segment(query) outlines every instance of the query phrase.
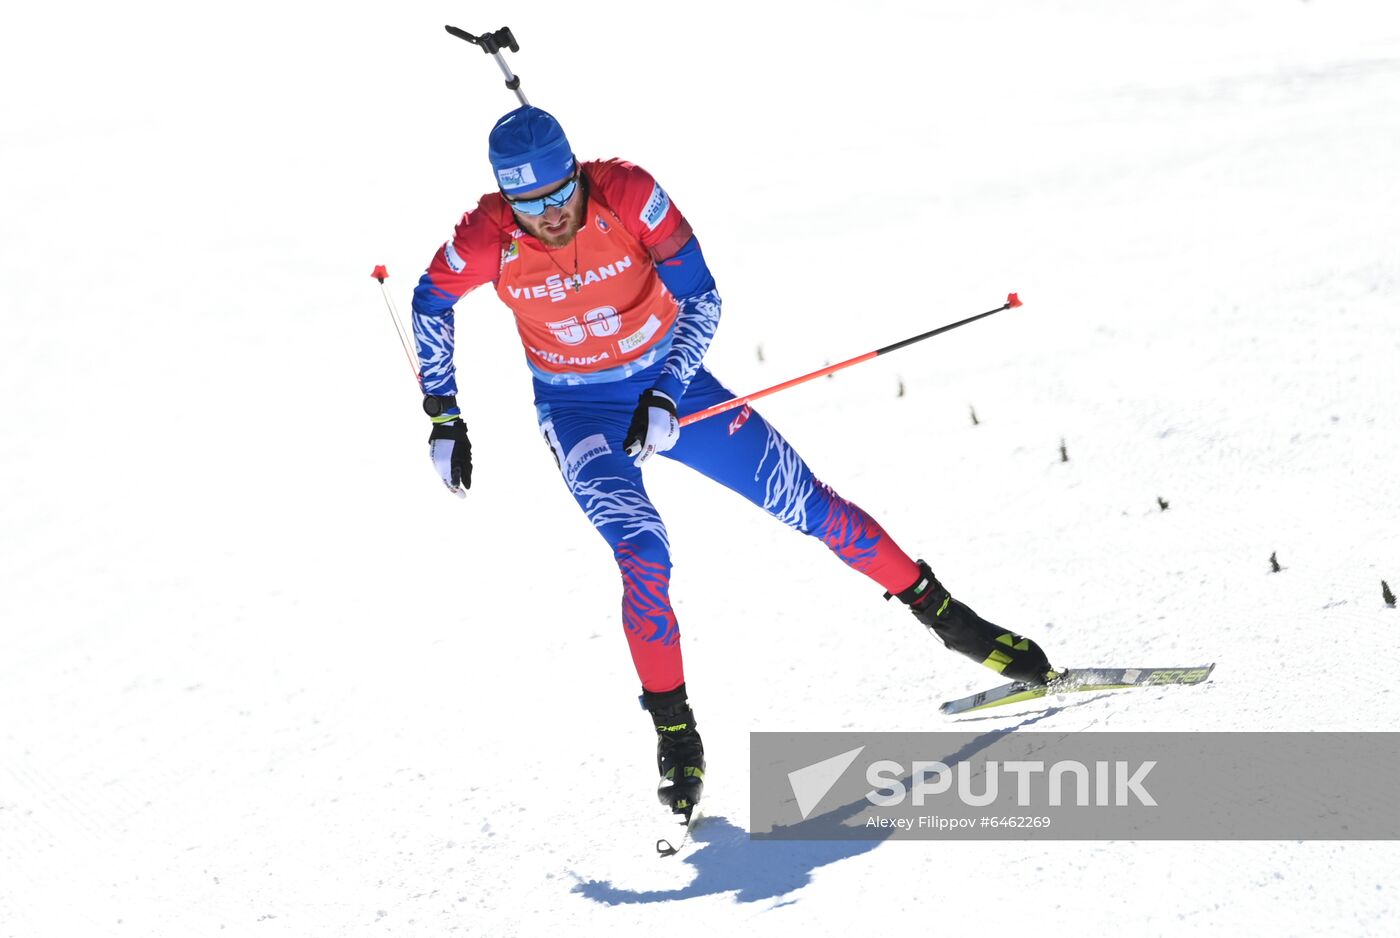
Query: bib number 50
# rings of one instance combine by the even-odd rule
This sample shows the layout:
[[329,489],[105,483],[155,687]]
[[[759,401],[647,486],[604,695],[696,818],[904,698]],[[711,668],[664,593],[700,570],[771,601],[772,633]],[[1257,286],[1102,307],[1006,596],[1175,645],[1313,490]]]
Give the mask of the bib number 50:
[[562,345],[573,346],[583,343],[590,333],[596,337],[603,338],[616,334],[621,326],[621,321],[616,309],[610,306],[602,306],[589,311],[583,316],[583,321],[581,325],[577,316],[563,320],[544,324]]

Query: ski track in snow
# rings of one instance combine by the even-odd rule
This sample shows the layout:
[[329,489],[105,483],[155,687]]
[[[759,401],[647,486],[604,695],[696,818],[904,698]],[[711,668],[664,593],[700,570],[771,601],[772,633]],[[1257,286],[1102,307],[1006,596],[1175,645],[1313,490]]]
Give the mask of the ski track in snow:
[[[685,636],[688,681],[708,754],[707,817],[682,855],[658,861],[650,845],[672,829],[653,797],[653,746],[618,620],[616,570],[541,447],[509,314],[486,292],[458,305],[459,373],[478,465],[467,501],[445,498],[425,458],[426,428],[369,269],[386,262],[400,310],[424,262],[489,182],[483,135],[510,103],[493,63],[441,34],[442,22],[493,29],[457,7],[402,12],[354,3],[326,11],[255,2],[232,18],[165,3],[27,9],[10,15],[0,69],[12,94],[0,125],[0,284],[8,329],[0,360],[6,426],[0,454],[0,937],[642,934],[698,928],[769,935],[1044,928],[1157,935],[1394,933],[1396,845],[1364,842],[752,842],[748,829],[748,733],[761,730],[1392,731],[1400,706],[1385,679],[1400,615],[1380,602],[1380,579],[1400,589],[1400,260],[1400,11],[1382,0],[1144,4],[831,4],[803,15],[720,2],[696,13],[618,2],[600,19],[552,1],[509,12],[527,93],[562,119],[580,155],[632,158],[654,172],[697,228],[727,306],[707,363],[735,391],[756,389],[986,308],[1016,289],[1025,307],[764,401],[761,409],[835,490],[868,510],[978,611],[1036,637],[1059,665],[1218,665],[1208,685],[1069,697],[947,722],[936,704],[996,682],[951,654],[824,549],[672,464],[647,470],[676,552],[672,592]],[[636,67],[661,55],[672,66],[664,83],[636,83]],[[864,22],[881,37],[866,49],[838,39]],[[735,23],[759,38],[737,55]]]

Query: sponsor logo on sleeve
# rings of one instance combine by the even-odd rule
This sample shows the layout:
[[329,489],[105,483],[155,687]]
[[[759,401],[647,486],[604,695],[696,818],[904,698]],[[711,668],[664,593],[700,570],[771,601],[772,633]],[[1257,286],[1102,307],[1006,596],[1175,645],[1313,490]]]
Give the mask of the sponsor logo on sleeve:
[[531,162],[516,166],[498,169],[497,174],[500,186],[504,189],[518,188],[535,184],[536,178]]
[[641,221],[647,226],[648,230],[654,230],[665,217],[670,207],[669,197],[658,184],[654,184],[652,192],[640,215]]
[[453,243],[449,241],[444,246],[444,257],[446,262],[452,271],[459,274],[463,272],[466,266],[464,260],[455,249]]
[[519,250],[519,245],[517,241],[512,241],[508,248],[502,250],[501,266],[519,259],[520,255]]

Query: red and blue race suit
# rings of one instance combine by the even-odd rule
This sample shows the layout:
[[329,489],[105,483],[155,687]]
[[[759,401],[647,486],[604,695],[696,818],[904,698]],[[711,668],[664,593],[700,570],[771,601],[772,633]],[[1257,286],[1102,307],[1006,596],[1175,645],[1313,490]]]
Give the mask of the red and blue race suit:
[[[697,240],[679,209],[645,169],[614,159],[580,164],[586,201],[580,230],[569,245],[552,250],[521,229],[500,193],[487,194],[459,223],[452,239],[439,250],[415,290],[412,316],[425,394],[456,395],[454,305],[462,295],[489,282],[513,313],[532,374],[539,425],[578,504],[612,549],[623,579],[622,617],[633,660],[646,691],[669,692],[684,682],[679,630],[669,597],[671,561],[666,529],[622,443],[641,392],[656,388],[675,400],[681,417],[734,397],[701,364],[719,322],[721,302]],[[908,588],[920,574],[915,563],[871,517],[823,484],[779,433],[749,406],[687,427],[666,455],[726,486],[800,532],[819,538],[844,561],[894,593]]]

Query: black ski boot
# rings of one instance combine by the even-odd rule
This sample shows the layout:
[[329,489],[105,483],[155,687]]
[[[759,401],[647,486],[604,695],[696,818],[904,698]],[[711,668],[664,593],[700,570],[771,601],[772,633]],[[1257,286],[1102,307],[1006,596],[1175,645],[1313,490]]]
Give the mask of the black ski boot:
[[1013,680],[1043,685],[1054,674],[1047,657],[1035,642],[983,619],[967,606],[951,597],[925,561],[919,559],[920,576],[909,589],[893,595],[908,605],[913,615],[949,648]]
[[696,729],[694,714],[687,703],[685,683],[674,690],[662,693],[652,693],[644,689],[641,698],[642,705],[651,715],[657,733],[658,799],[676,814],[683,814],[688,821],[692,811],[702,796],[705,764],[702,739]]

